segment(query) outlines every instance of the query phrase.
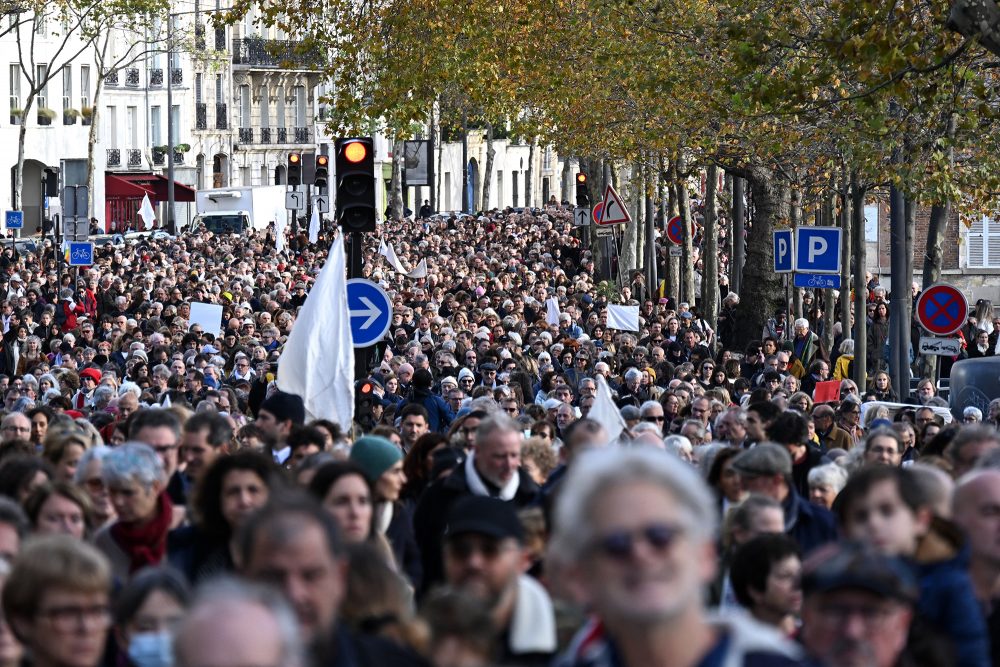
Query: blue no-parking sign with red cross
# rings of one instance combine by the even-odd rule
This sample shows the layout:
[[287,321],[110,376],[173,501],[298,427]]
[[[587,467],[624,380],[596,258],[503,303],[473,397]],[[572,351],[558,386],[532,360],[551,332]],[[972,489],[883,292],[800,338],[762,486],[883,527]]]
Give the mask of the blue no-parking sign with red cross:
[[916,310],[919,323],[930,333],[939,336],[948,336],[959,330],[966,324],[968,316],[968,305],[965,295],[957,288],[948,284],[938,283],[929,287],[922,292],[916,303]]

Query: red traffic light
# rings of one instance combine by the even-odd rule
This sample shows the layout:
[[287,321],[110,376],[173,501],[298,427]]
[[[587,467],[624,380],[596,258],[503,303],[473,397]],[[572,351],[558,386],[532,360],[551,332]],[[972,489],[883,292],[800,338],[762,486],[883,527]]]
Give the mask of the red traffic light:
[[295,164],[300,162],[301,158],[300,154],[296,153],[292,153],[288,155],[288,163]]
[[316,163],[317,167],[327,167],[329,163],[329,157],[325,155],[319,155],[316,159]]
[[587,182],[587,176],[586,174],[581,172],[576,174],[576,178],[577,182],[582,184]]
[[343,149],[343,154],[346,160],[352,163],[359,163],[365,159],[368,151],[367,147],[364,143],[355,141],[346,144]]

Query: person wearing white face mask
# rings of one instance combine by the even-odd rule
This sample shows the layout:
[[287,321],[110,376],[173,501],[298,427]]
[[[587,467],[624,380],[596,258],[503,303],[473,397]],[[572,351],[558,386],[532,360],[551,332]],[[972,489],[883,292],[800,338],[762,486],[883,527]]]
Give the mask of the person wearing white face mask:
[[182,620],[190,600],[190,592],[186,582],[179,573],[172,569],[156,567],[140,571],[120,592],[114,608],[114,630],[117,646],[130,667],[172,667],[174,660],[172,647],[174,627]]

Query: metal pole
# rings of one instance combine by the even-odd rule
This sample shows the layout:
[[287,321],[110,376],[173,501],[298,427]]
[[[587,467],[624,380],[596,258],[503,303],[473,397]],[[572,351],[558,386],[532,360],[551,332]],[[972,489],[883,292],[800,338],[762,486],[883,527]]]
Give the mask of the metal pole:
[[743,178],[734,175],[733,182],[733,239],[734,255],[731,262],[730,275],[730,283],[734,292],[740,294],[742,285],[742,274],[745,255],[745,219],[746,211],[744,197],[745,182]]
[[168,203],[167,210],[167,230],[169,234],[176,235],[175,218],[175,188],[174,183],[175,175],[174,152],[174,134],[175,130],[173,122],[172,103],[172,97],[173,15],[168,13],[167,40],[167,126],[168,133],[167,149],[167,165],[168,169],[167,196]]
[[910,299],[908,287],[905,283],[905,230],[904,201],[902,192],[893,185],[890,189],[890,259],[891,281],[890,312],[890,374],[900,400],[904,401],[909,398],[908,350],[903,350],[903,327],[908,327],[909,323],[906,319],[906,310],[904,299]]
[[463,128],[462,151],[463,166],[462,167],[462,181],[463,185],[462,202],[462,211],[467,214],[471,207],[471,202],[469,197],[468,188],[469,169],[468,166],[468,133],[467,114],[463,113]]

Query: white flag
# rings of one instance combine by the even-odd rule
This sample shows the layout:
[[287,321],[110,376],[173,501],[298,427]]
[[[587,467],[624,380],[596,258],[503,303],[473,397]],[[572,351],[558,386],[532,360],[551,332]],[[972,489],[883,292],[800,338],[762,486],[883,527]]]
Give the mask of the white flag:
[[558,326],[559,324],[560,309],[559,308],[558,299],[554,297],[551,297],[546,300],[546,324]]
[[307,420],[326,419],[336,422],[347,432],[352,426],[354,403],[354,352],[347,298],[345,249],[342,235],[334,241],[331,254],[310,292],[295,321],[280,358],[277,385],[283,391],[296,394],[303,398]]
[[426,259],[422,259],[414,270],[407,272],[398,257],[392,245],[387,243],[382,239],[379,246],[378,254],[384,257],[396,272],[402,274],[411,279],[418,279],[427,277],[427,268]]
[[594,402],[587,416],[596,421],[604,428],[608,435],[610,443],[614,443],[626,428],[626,424],[618,407],[614,402],[611,390],[603,376],[598,374],[595,378],[597,383],[597,389]]
[[287,213],[284,214],[286,215],[277,217],[275,223],[276,245],[276,252],[279,253],[283,252],[285,248],[285,234]]
[[607,307],[607,328],[629,331],[639,331],[639,306],[609,305]]
[[313,205],[308,231],[308,241],[313,244],[317,243],[320,226],[320,215],[317,206]]
[[138,212],[139,217],[143,218],[144,224],[144,229],[149,230],[153,228],[155,221],[155,213],[147,194],[143,198],[141,206]]

